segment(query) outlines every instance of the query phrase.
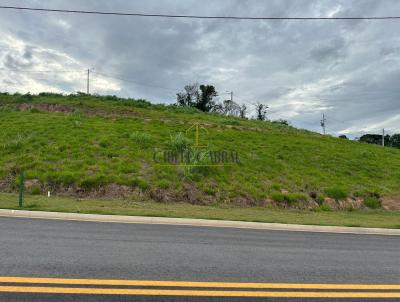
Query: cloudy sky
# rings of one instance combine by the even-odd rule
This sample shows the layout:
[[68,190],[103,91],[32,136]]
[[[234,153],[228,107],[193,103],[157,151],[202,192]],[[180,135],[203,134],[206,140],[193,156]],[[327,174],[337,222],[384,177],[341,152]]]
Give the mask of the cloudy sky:
[[[334,135],[345,134],[354,137],[366,132],[380,132],[384,127],[391,133],[400,132],[400,20],[352,21],[240,21],[172,19],[84,15],[56,13],[14,11],[2,9],[0,13],[0,91],[37,93],[43,91],[54,91],[66,93],[86,90],[86,69],[92,69],[91,93],[114,94],[124,97],[145,98],[154,102],[173,103],[176,93],[186,84],[195,82],[215,85],[222,99],[228,98],[227,91],[234,91],[234,101],[249,104],[260,102],[270,105],[270,119],[287,118],[295,126],[321,132],[319,122],[323,113],[327,115],[327,132]],[[22,1],[0,0],[0,5],[26,6],[48,8],[179,14],[269,16],[277,17],[388,16],[400,16],[400,0],[361,0],[323,1],[301,0],[218,0],[153,0],[139,1],[117,0],[32,0]]]

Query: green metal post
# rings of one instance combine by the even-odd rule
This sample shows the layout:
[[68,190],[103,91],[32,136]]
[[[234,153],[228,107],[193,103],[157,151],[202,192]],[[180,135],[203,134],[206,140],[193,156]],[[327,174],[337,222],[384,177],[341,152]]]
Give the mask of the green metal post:
[[19,185],[19,206],[20,208],[23,207],[24,199],[24,172],[21,172],[20,176]]

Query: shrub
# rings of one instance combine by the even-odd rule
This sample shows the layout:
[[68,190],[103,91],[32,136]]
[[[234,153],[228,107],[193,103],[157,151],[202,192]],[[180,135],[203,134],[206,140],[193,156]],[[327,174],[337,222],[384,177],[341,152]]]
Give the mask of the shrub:
[[59,172],[58,178],[57,176],[59,182],[63,184],[68,186],[72,185],[78,181],[79,178],[80,177],[72,172],[61,172],[60,174]]
[[159,181],[156,184],[156,186],[162,189],[168,189],[170,185],[170,184],[167,180],[163,180],[163,179]]
[[380,202],[378,198],[374,197],[371,196],[364,199],[364,205],[371,209],[376,209],[381,207],[381,206]]
[[132,179],[134,180],[129,181],[129,185],[135,187],[137,187],[144,191],[148,189],[150,186],[147,181],[137,178]]
[[279,202],[280,203],[285,201],[285,197],[283,193],[277,192],[275,192],[271,194],[272,201],[273,199],[275,202]]
[[61,171],[63,172],[59,172],[55,175],[49,179],[49,180],[59,184],[68,185],[66,186],[72,185],[78,182],[79,178],[80,178],[78,174],[73,172],[65,171]]
[[39,195],[41,194],[41,190],[40,187],[34,186],[36,187],[32,187],[30,190],[30,194],[35,195]]
[[88,189],[92,188],[96,188],[104,185],[110,182],[108,180],[105,175],[98,175],[96,176],[88,177],[83,179],[80,184],[80,187]]
[[28,93],[21,96],[21,98],[20,96],[21,100],[25,101],[30,102],[33,100],[33,96],[28,92]]
[[333,187],[326,189],[325,192],[327,196],[336,200],[339,200],[347,198],[348,194],[346,190],[340,187]]

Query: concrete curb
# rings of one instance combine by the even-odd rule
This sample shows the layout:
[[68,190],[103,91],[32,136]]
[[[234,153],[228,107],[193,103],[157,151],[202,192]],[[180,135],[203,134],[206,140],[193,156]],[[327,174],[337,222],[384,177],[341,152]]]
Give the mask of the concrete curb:
[[400,229],[365,228],[353,227],[323,226],[268,223],[231,221],[215,220],[176,218],[153,217],[131,216],[101,215],[91,214],[64,213],[56,212],[31,211],[0,209],[0,217],[11,217],[20,218],[43,219],[96,222],[121,223],[144,224],[171,225],[205,227],[213,227],[234,228],[266,230],[285,231],[310,232],[327,233],[352,234],[373,235],[383,235],[400,236]]

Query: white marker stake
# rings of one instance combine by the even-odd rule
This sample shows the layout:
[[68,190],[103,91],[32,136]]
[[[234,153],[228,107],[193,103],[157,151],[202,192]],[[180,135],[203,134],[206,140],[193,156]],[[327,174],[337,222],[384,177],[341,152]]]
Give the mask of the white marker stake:
[[48,197],[52,196],[51,195],[50,191],[48,191]]

